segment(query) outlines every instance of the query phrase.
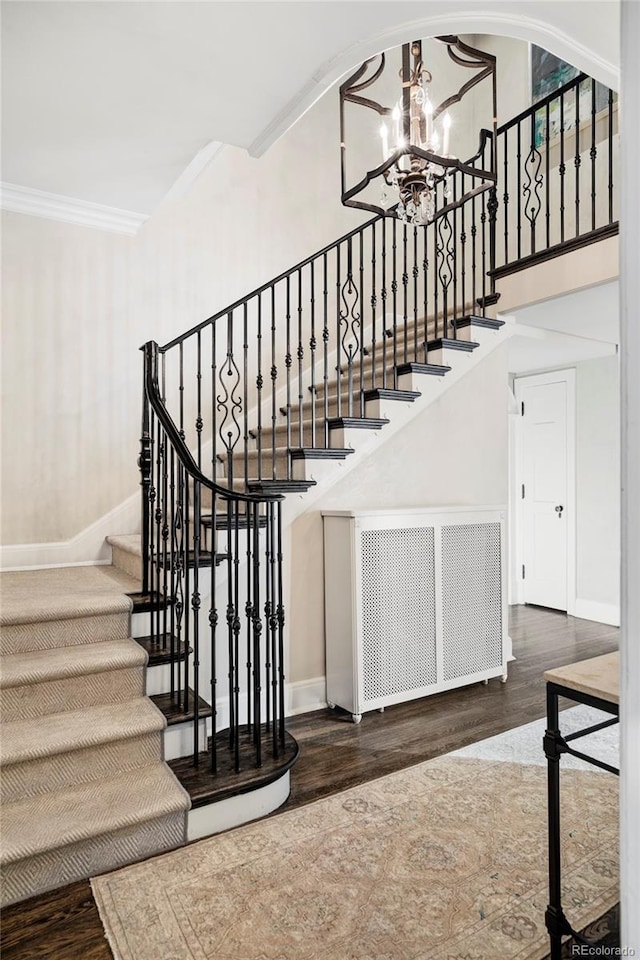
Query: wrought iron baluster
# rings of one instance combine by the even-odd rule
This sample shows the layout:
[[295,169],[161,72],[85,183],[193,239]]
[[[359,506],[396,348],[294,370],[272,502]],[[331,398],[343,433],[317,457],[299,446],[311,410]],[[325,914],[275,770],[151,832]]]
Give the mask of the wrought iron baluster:
[[201,332],[199,329],[196,336],[196,347],[197,351],[196,366],[196,390],[197,412],[195,424],[197,443],[197,459],[198,467],[201,468],[202,464],[202,433],[203,429],[202,406],[202,393],[201,340]]
[[596,82],[592,78],[591,83],[591,146],[590,150],[591,168],[591,229],[596,230],[596,163],[597,157],[596,134]]
[[240,655],[239,642],[241,629],[239,583],[239,501],[235,498],[232,503],[233,531],[233,605],[234,609],[232,626],[233,638],[234,683],[233,688],[235,724],[233,734],[234,767],[236,772],[240,772],[240,707],[239,703],[240,689]]
[[[265,548],[264,552],[265,564],[264,580],[265,584],[264,623],[266,627],[264,652],[265,656],[265,688],[266,692],[265,703],[265,729],[268,734],[272,726],[271,698],[272,667],[270,635],[269,630],[269,619],[271,611],[270,576],[271,554],[272,547],[268,523],[265,532]],[[260,519],[256,512],[256,525]],[[253,534],[250,539],[253,541]]]
[[245,614],[246,648],[246,660],[245,664],[246,672],[247,723],[248,735],[252,736],[252,631],[254,614],[252,592],[252,562],[253,558],[252,551],[253,547],[252,526],[253,517],[252,504],[245,503],[244,521],[246,540],[245,548],[246,568],[246,591]]
[[[467,204],[463,203],[460,210],[461,226],[461,231],[459,239],[460,243],[461,259],[461,305],[463,314],[467,313],[466,282],[466,244],[467,240],[466,229],[466,212]],[[465,176],[463,172],[461,175],[461,190],[463,197],[465,194]],[[471,313],[474,313],[472,308]]]
[[377,339],[377,321],[376,310],[377,306],[376,281],[376,223],[371,225],[372,243],[371,272],[371,297],[372,329],[371,352],[372,359],[371,370],[371,382],[370,386],[373,390],[376,385]]
[[138,462],[140,473],[141,501],[141,541],[142,563],[142,594],[147,594],[150,589],[150,566],[151,562],[150,543],[150,511],[149,490],[151,483],[151,460],[150,405],[146,393],[147,371],[150,360],[147,350],[144,354],[142,411],[142,422],[140,444],[140,451]]
[[608,220],[609,224],[614,223],[613,196],[614,183],[613,174],[613,92],[610,88],[608,95],[608,190]]
[[542,162],[542,157],[536,145],[536,132],[535,113],[532,112],[530,126],[530,146],[524,166],[524,172],[525,182],[523,188],[523,195],[525,199],[524,214],[530,225],[530,253],[534,254],[536,250],[536,228],[537,220],[541,207],[540,189],[542,185],[542,177],[540,173]]
[[234,657],[234,621],[236,613],[234,605],[233,586],[233,553],[232,549],[233,539],[233,502],[230,498],[226,500],[226,520],[227,544],[226,551],[227,595],[226,620],[227,630],[228,674],[229,729],[228,734],[228,747],[230,752],[234,751],[235,739],[235,732],[239,719],[235,711],[235,679],[237,667],[237,663]]
[[[452,233],[450,238],[452,253],[452,270],[453,274],[452,285],[453,290],[452,317],[451,325],[454,338],[457,338],[458,300],[458,273],[457,254],[458,250],[457,217],[458,211],[455,205],[451,215],[452,219]],[[453,202],[456,203],[457,199],[457,175],[452,177],[453,183]]]
[[560,93],[560,161],[559,165],[560,187],[560,243],[564,242],[565,226],[565,176],[566,172],[564,134],[565,134],[564,113],[564,93]]
[[169,512],[170,528],[169,532],[170,550],[170,557],[168,567],[171,584],[170,594],[171,602],[169,606],[170,612],[169,622],[170,636],[170,693],[172,702],[176,696],[179,685],[179,672],[178,655],[179,647],[176,647],[175,637],[176,629],[176,610],[175,606],[176,594],[175,582],[177,566],[177,553],[175,524],[176,506],[176,472],[175,453],[172,445],[170,455]]
[[177,659],[175,700],[181,707],[184,701],[183,688],[186,684],[187,674],[187,659],[186,655],[187,645],[184,636],[185,596],[183,581],[185,566],[185,533],[184,529],[185,491],[186,481],[184,468],[182,463],[178,462],[176,509],[173,523],[175,543],[175,574],[173,580],[173,607],[175,611],[175,632],[177,644],[178,655]]
[[575,154],[574,158],[575,176],[575,235],[579,237],[580,231],[580,178],[581,166],[580,143],[580,107],[579,84],[575,88]]
[[516,168],[517,178],[517,195],[518,199],[517,206],[517,260],[521,259],[522,253],[521,233],[522,229],[522,212],[521,208],[522,192],[521,150],[521,125],[519,120],[516,127],[517,141]]
[[262,766],[261,691],[261,665],[262,661],[261,648],[261,641],[262,623],[260,607],[260,562],[259,539],[259,525],[256,521],[253,531],[253,606],[254,612],[253,635],[253,678],[254,684],[253,688],[254,706],[254,736],[256,763],[257,768]]
[[161,630],[163,651],[167,649],[167,642],[169,611],[167,600],[168,596],[168,569],[169,561],[168,544],[169,538],[168,497],[169,475],[169,442],[166,434],[163,430],[162,443],[163,447],[162,468],[162,477],[159,486],[162,518],[161,525],[162,549],[162,587],[161,591],[163,599],[162,610],[162,625]]
[[403,253],[403,260],[401,282],[402,280],[403,318],[403,347],[402,351],[403,355],[403,360],[406,364],[408,358],[408,281],[409,283],[408,268],[407,245],[408,244],[407,225],[403,222],[403,235],[402,239]]
[[257,296],[257,374],[256,378],[257,400],[257,447],[258,469],[258,476],[263,477],[262,422],[263,413],[262,409],[264,380],[262,365],[262,341],[263,337],[262,328],[262,291]]
[[[286,478],[291,480],[292,472],[291,448],[292,446],[292,432],[291,413],[292,409],[291,396],[291,368],[292,364],[291,343],[291,302],[290,275],[287,275],[285,283],[286,295],[286,354],[285,358],[286,376],[286,415],[287,437],[287,469]],[[276,478],[276,467],[275,446],[274,448],[274,457],[272,467],[272,474],[274,481]]]
[[413,283],[413,359],[416,363],[418,359],[418,284],[419,278],[418,255],[418,227],[413,228],[413,265],[412,269]]
[[[486,190],[481,194],[481,216],[480,216],[482,227],[481,247],[482,269],[482,299],[483,311],[486,305],[487,289],[487,247],[486,234],[487,212],[487,203]],[[485,168],[485,147],[483,144],[482,155],[482,164]]]
[[353,417],[354,371],[354,362],[361,347],[360,313],[359,309],[360,301],[360,291],[354,282],[352,238],[347,241],[347,270],[344,282],[339,289],[338,316],[338,353],[337,368],[340,372],[343,356],[347,363],[347,417]]
[[422,258],[423,278],[423,323],[424,333],[423,338],[424,362],[428,362],[429,318],[429,312],[428,308],[429,302],[428,290],[429,274],[428,269],[429,265],[428,254],[428,230],[426,226],[421,227],[423,254]]
[[193,728],[193,762],[196,768],[199,764],[199,706],[200,628],[199,618],[200,614],[201,598],[199,588],[200,551],[201,521],[201,487],[199,481],[194,481],[193,499],[194,503],[193,538],[193,591],[191,595],[191,606],[193,618],[192,640],[193,646],[193,673],[194,685]]
[[183,710],[185,714],[189,711],[190,698],[189,675],[189,652],[191,645],[191,629],[190,616],[191,592],[190,547],[190,480],[186,474],[184,484],[184,515],[183,519],[184,531],[184,565],[183,569],[184,583],[184,647],[183,651],[184,667]]
[[213,557],[211,572],[212,583],[211,588],[211,603],[208,616],[210,631],[210,652],[211,672],[210,683],[212,716],[211,721],[212,725],[211,746],[211,772],[217,775],[217,745],[216,741],[217,735],[217,629],[219,618],[216,602],[217,567],[216,556],[216,529],[217,507],[217,495],[214,490],[212,494],[212,518],[213,522],[211,550]]
[[509,264],[509,220],[510,210],[509,205],[510,199],[509,190],[508,167],[508,129],[505,129],[503,136],[503,179],[504,183],[503,202],[504,232],[504,264]]
[[392,222],[392,280],[391,284],[393,317],[392,320],[392,346],[393,368],[393,388],[397,390],[397,355],[398,341],[397,308],[397,292],[398,288],[397,275],[397,226],[398,222],[395,217]]
[[324,434],[325,447],[329,447],[329,432],[328,425],[329,417],[328,408],[329,378],[328,355],[328,343],[330,334],[328,323],[328,267],[327,254],[323,253],[323,329],[322,333],[323,341],[323,404]]
[[276,587],[276,548],[274,518],[274,502],[267,502],[266,506],[267,520],[266,527],[270,545],[268,578],[269,588],[268,614],[265,608],[265,619],[268,626],[271,650],[272,676],[271,696],[272,700],[272,752],[275,759],[279,754],[278,725],[278,692],[279,686],[277,672],[278,663],[277,642]]
[[181,340],[179,347],[179,427],[180,435],[183,440],[185,439],[184,422],[184,342]]
[[547,101],[545,112],[545,185],[546,209],[545,213],[546,227],[546,246],[549,247],[551,242],[550,237],[550,219],[551,215],[550,210],[550,151],[551,147],[550,142],[550,105]]
[[360,230],[359,237],[359,299],[361,316],[360,321],[358,350],[360,367],[359,372],[359,416],[364,417],[365,412],[364,389],[365,385],[364,362],[364,325],[362,319],[362,314],[364,307],[364,232]]
[[341,388],[341,346],[342,336],[341,331],[342,321],[340,305],[341,299],[341,244],[336,245],[336,347],[337,351],[336,368],[336,399],[337,405],[336,416],[339,420],[342,415]]
[[315,321],[315,259],[310,264],[310,312],[311,332],[309,344],[311,357],[311,381],[310,385],[311,389],[311,447],[316,448],[316,402],[317,398],[316,371],[316,355],[317,345]]
[[304,448],[303,423],[303,408],[304,402],[303,379],[303,364],[304,356],[303,333],[303,317],[302,294],[303,289],[302,278],[302,269],[298,269],[297,273],[298,281],[297,287],[298,305],[297,309],[298,317],[298,344],[297,349],[298,371],[298,444],[299,448]]
[[[248,384],[249,380],[248,369],[248,304],[246,301],[243,306],[243,376],[242,380],[243,384],[243,426],[244,466],[244,474],[245,482],[249,477],[249,436],[248,413],[249,402],[248,401]],[[258,472],[258,478],[262,475]]]
[[471,232],[471,254],[472,294],[471,299],[473,311],[477,303],[477,199],[477,195],[474,195],[471,201],[471,213],[472,217]]
[[281,503],[279,500],[276,504],[277,518],[277,599],[276,614],[278,626],[278,667],[279,689],[279,735],[280,743],[284,748],[285,730],[285,714],[284,691],[285,676],[284,669],[284,636],[285,616],[282,566],[283,562],[282,543],[282,514]]
[[383,218],[381,223],[382,233],[382,266],[381,313],[382,363],[382,385],[383,389],[387,387],[387,346],[386,323],[387,283],[387,267],[386,252],[387,230],[387,218]]
[[434,338],[438,339],[440,335],[439,294],[439,262],[440,252],[438,244],[438,223],[439,215],[438,192],[438,184],[436,183],[434,194],[434,226],[432,227],[433,245],[433,260],[434,268],[433,272],[434,302]]
[[271,365],[270,369],[271,391],[271,450],[272,464],[275,464],[276,452],[277,402],[277,388],[278,368],[276,362],[276,300],[275,283],[270,286],[271,294],[270,300],[271,306]]

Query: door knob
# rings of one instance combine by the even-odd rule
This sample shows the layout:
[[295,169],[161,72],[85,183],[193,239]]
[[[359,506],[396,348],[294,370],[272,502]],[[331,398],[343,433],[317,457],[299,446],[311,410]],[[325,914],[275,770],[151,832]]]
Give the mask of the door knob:
[[556,513],[558,514],[558,518],[561,519],[563,510],[564,509],[562,505],[557,505],[555,508]]

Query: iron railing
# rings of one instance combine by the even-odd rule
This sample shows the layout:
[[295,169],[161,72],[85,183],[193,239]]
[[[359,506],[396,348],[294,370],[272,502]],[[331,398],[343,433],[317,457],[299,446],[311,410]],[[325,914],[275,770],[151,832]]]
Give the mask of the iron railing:
[[[462,170],[437,183],[435,220],[425,227],[408,227],[394,218],[375,217],[163,346],[146,343],[141,467],[144,590],[152,600],[152,642],[167,647],[171,663],[171,698],[179,712],[193,715],[193,764],[202,763],[200,711],[213,712],[209,763],[215,772],[221,729],[237,770],[248,760],[259,766],[267,745],[274,756],[284,745],[284,608],[282,574],[282,493],[306,488],[310,481],[298,465],[310,457],[347,455],[331,441],[337,427],[367,424],[368,402],[402,389],[406,373],[442,374],[441,342],[457,339],[462,318],[481,315],[497,301],[496,278],[617,232],[615,182],[617,111],[615,97],[582,75],[497,130],[499,186],[456,203],[469,190]],[[483,164],[494,144],[486,130],[473,163]]]
[[617,159],[618,107],[614,92],[581,73],[557,91],[542,99],[502,126],[497,130],[498,171],[500,176],[495,279],[618,233],[617,197],[615,187]]
[[[194,766],[209,765],[212,774],[218,771],[221,729],[236,772],[248,763],[260,767],[267,750],[276,759],[284,746],[284,625],[281,496],[233,492],[203,475],[164,405],[158,386],[158,345],[150,341],[144,348],[144,385],[141,458],[143,510],[142,538],[143,556],[143,592],[150,597],[152,648],[167,653],[170,673],[170,695],[175,711],[193,724],[192,753]],[[220,585],[227,603],[221,606]],[[208,719],[211,737],[203,724]]]

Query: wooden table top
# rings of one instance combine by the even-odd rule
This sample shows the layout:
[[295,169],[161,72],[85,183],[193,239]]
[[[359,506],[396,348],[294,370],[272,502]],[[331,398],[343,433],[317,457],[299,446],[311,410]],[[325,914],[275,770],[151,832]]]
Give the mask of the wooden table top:
[[615,704],[619,704],[619,653],[615,652],[547,671],[543,674],[545,680],[601,699]]

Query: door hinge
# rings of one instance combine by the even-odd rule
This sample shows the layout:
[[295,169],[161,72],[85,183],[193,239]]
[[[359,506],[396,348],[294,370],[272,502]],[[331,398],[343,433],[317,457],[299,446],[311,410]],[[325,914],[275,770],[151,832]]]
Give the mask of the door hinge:
[[521,488],[521,493],[522,499],[525,499],[525,485],[526,484],[522,483]]
[[525,412],[525,405],[523,400],[521,403],[521,415],[524,416]]
[[522,568],[522,578],[524,581],[525,577],[525,566],[523,563]]

